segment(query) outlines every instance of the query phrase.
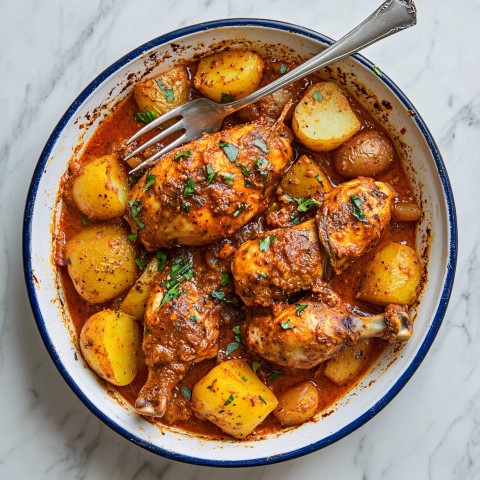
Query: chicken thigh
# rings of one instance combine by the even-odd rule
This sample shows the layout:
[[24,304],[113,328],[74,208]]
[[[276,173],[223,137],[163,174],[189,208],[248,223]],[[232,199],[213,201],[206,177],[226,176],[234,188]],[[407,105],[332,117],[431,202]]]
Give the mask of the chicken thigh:
[[292,134],[284,124],[282,116],[275,124],[255,123],[237,126],[212,134],[206,134],[201,138],[167,153],[133,188],[129,195],[129,209],[126,218],[132,229],[147,249],[151,251],[161,247],[168,248],[177,245],[205,245],[215,240],[228,237],[268,207],[269,199],[292,155],[291,142]]

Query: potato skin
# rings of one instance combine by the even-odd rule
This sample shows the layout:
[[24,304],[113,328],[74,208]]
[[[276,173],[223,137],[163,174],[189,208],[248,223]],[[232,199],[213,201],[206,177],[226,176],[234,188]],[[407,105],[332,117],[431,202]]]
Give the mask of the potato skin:
[[205,376],[196,383],[192,392],[192,408],[200,415],[211,421],[224,431],[237,438],[246,438],[276,407],[278,402],[272,391],[262,383],[245,360],[236,359],[224,362],[216,366]]
[[334,150],[360,130],[361,123],[353,111],[342,89],[332,82],[320,82],[310,87],[295,109],[292,121],[292,128],[299,141],[308,148],[317,152]]
[[140,330],[138,324],[133,317],[122,312],[110,310],[104,310],[91,316],[83,325],[80,336],[80,345],[83,356],[90,367],[103,379],[115,385],[123,386],[132,382],[137,373],[137,354],[140,344]]
[[306,381],[298,384],[288,389],[278,396],[278,405],[273,414],[278,421],[284,426],[290,426],[299,425],[307,421],[315,415],[319,402],[319,393],[315,385],[311,382]]
[[98,225],[86,228],[74,236],[65,245],[65,256],[68,272],[78,293],[82,298],[91,303],[102,303],[116,297],[132,285],[135,281],[137,269],[135,262],[136,249],[126,237],[128,233],[125,229],[109,225]]
[[197,71],[194,80],[195,88],[199,90],[203,95],[212,100],[219,103],[221,102],[237,100],[246,96],[256,90],[260,83],[264,66],[264,61],[259,55],[251,51],[240,51],[234,50],[219,53],[202,58],[199,62]]
[[334,155],[334,165],[337,171],[346,178],[351,179],[361,176],[375,177],[386,171],[392,165],[394,158],[394,150],[392,144],[386,137],[376,130],[367,130],[357,134],[347,141],[337,149]]
[[91,219],[102,220],[106,220],[120,217],[124,215],[126,207],[129,190],[127,175],[126,171],[122,168],[117,158],[113,155],[106,155],[96,159],[89,163],[83,166],[73,182],[72,189],[72,195],[76,205],[82,213]]
[[[153,111],[159,116],[185,103],[189,100],[191,82],[185,67],[178,66],[162,74],[144,80],[135,84],[133,88],[134,99],[140,112],[144,113],[148,111]],[[166,95],[159,86],[159,82],[163,83],[164,89],[173,89],[173,100],[169,102]]]
[[397,243],[390,243],[378,252],[366,267],[361,281],[360,290],[357,296],[360,300],[374,304],[385,306],[390,304],[407,305],[413,304],[418,296],[422,274],[422,263],[416,251],[411,247]]

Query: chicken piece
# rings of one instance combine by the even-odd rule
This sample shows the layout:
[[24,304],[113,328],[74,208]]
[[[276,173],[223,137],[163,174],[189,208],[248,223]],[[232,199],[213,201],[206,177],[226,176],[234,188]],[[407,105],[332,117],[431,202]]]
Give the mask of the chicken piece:
[[350,315],[341,305],[334,306],[318,301],[301,301],[303,303],[290,305],[276,316],[266,313],[256,313],[249,319],[247,338],[247,345],[268,361],[281,365],[295,368],[308,369],[314,367],[338,354],[344,347],[366,338],[378,337],[386,339],[392,343],[408,341],[412,333],[412,323],[406,307],[395,305],[388,305],[384,314],[372,316],[360,317]]
[[316,229],[315,220],[311,219],[295,227],[272,230],[242,244],[232,260],[232,272],[234,277],[235,291],[242,299],[245,304],[250,306],[254,305],[269,306],[282,301],[290,294],[304,290],[308,290],[316,279],[322,276],[323,258]]
[[333,271],[338,274],[347,269],[355,260],[363,255],[376,244],[385,228],[390,222],[393,203],[397,193],[386,183],[375,181],[371,178],[365,177],[358,178],[341,184],[326,195],[323,203],[316,216],[320,241],[323,245]]
[[171,266],[160,274],[148,300],[145,313],[144,333],[142,345],[148,370],[148,379],[139,393],[136,403],[136,410],[143,415],[162,417],[172,396],[172,390],[184,377],[191,365],[213,357],[217,354],[220,319],[220,306],[208,297],[212,286],[219,283],[218,273],[209,273],[200,252],[189,252],[179,256],[171,262]]
[[284,124],[282,116],[273,126],[255,123],[233,127],[213,134],[206,134],[201,138],[167,153],[132,189],[129,196],[130,210],[125,217],[146,248],[151,251],[163,247],[168,248],[177,245],[204,245],[218,239],[230,236],[255,216],[267,208],[272,193],[292,156],[291,140],[292,134]]

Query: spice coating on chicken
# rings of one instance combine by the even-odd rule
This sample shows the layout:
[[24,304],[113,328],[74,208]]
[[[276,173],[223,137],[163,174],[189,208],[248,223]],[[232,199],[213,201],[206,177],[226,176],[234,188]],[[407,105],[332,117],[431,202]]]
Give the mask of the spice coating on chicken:
[[168,153],[134,186],[129,195],[130,208],[125,218],[146,248],[151,251],[161,247],[168,248],[177,245],[205,245],[215,240],[228,237],[254,217],[266,209],[271,195],[292,155],[291,143],[292,135],[281,119],[273,125],[255,123],[233,127],[213,134],[206,134],[202,138],[180,147]]
[[396,195],[393,189],[385,183],[376,181],[368,177],[361,177],[341,184],[326,195],[323,203],[316,216],[320,241],[323,245],[328,256],[334,272],[338,274],[346,269],[358,258],[363,255],[376,244],[390,220],[393,201]]
[[172,395],[172,390],[184,377],[191,365],[213,357],[217,354],[220,322],[220,306],[212,301],[206,291],[211,280],[218,283],[219,279],[208,279],[210,275],[219,276],[208,271],[199,252],[190,253],[179,255],[159,277],[149,297],[145,312],[143,341],[142,345],[148,369],[148,379],[139,394],[136,403],[137,412],[145,415],[163,417]]
[[234,277],[235,290],[246,305],[272,306],[274,303],[283,301],[288,295],[302,290],[308,290],[316,279],[322,276],[323,260],[314,219],[294,227],[272,230],[261,235],[256,239],[243,243],[235,255],[232,262],[232,273]]

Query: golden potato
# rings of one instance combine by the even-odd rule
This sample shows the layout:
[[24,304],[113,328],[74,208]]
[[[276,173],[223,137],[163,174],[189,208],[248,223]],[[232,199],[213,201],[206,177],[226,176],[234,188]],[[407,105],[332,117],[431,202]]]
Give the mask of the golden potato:
[[339,147],[334,154],[334,165],[337,171],[346,178],[351,179],[363,176],[374,177],[386,171],[392,164],[394,160],[394,149],[389,139],[379,132],[375,130],[366,130],[355,135]]
[[105,155],[83,166],[74,180],[72,187],[72,195],[76,205],[83,214],[92,219],[101,220],[105,220],[120,217],[124,215],[126,208],[129,190],[127,174],[120,164],[117,158],[113,155]]
[[315,415],[319,402],[319,393],[316,387],[313,383],[307,381],[298,384],[284,391],[278,398],[278,405],[273,414],[283,426],[290,426],[302,424]]
[[392,220],[396,222],[416,222],[420,220],[422,214],[420,209],[416,203],[411,202],[401,203],[394,203],[392,214]]
[[422,263],[416,251],[411,247],[397,243],[390,243],[379,251],[366,267],[361,281],[360,290],[357,296],[360,300],[374,304],[385,306],[389,304],[412,305],[418,296],[422,274]]
[[137,354],[140,344],[140,332],[139,325],[133,317],[122,312],[110,310],[105,310],[92,315],[83,325],[80,336],[80,345],[83,356],[90,367],[103,379],[115,385],[122,386],[132,383],[137,373]]
[[341,385],[352,379],[360,373],[366,362],[369,354],[373,346],[373,339],[362,339],[353,345],[346,347],[335,357],[327,361],[326,367],[323,372],[325,376],[337,385]]
[[315,162],[306,155],[302,155],[287,172],[282,179],[280,185],[283,193],[297,198],[301,197],[316,198],[323,198],[324,193],[331,191],[332,187],[329,180],[325,174]]
[[244,438],[252,432],[276,407],[278,402],[274,394],[266,385],[262,383],[245,360],[238,359],[224,362],[214,368],[205,376],[195,384],[192,393],[192,407],[197,414],[210,420],[225,432],[237,438]]
[[154,280],[158,272],[158,261],[156,257],[153,257],[142,274],[129,291],[120,306],[120,310],[134,317],[137,321],[141,321],[144,316],[145,308],[148,297],[153,285]]
[[68,272],[75,288],[80,296],[91,303],[102,303],[116,297],[127,289],[135,282],[137,269],[135,261],[136,254],[135,247],[126,238],[128,233],[124,228],[120,228],[109,225],[99,225],[86,228],[74,236],[65,245],[65,256]]
[[185,103],[189,100],[190,88],[191,84],[186,67],[178,66],[164,73],[151,78],[146,79],[136,84],[133,88],[134,99],[140,112],[142,113],[155,112],[157,117]]
[[314,151],[329,151],[338,147],[356,133],[360,128],[361,124],[352,109],[342,89],[332,82],[320,82],[310,87],[295,109],[292,121],[292,127],[297,138],[308,148]]
[[243,98],[257,89],[261,81],[264,63],[261,57],[252,51],[246,51],[234,50],[219,53],[203,58],[199,61],[198,68],[194,80],[195,87],[206,97],[218,103],[224,103]]

